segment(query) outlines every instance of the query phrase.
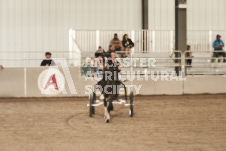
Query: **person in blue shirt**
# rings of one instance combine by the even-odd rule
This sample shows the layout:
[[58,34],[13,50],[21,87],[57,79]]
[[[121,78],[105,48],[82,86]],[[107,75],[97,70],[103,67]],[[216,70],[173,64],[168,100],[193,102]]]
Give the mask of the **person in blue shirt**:
[[[217,52],[213,52],[213,57],[216,57],[212,59],[212,62],[214,62],[215,58],[217,58],[221,56],[224,57],[223,61],[226,62],[226,58],[225,60],[226,55],[224,51],[223,52],[224,43],[221,39],[221,37],[222,36],[218,35],[217,34],[216,39],[213,44],[214,50],[214,51],[218,51]],[[218,62],[220,62],[220,59],[218,59]]]

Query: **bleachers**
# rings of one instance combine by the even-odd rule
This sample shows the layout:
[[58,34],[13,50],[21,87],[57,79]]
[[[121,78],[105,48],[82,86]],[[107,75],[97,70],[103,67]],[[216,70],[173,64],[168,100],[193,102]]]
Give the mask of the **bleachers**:
[[[174,70],[175,65],[174,60],[175,57],[173,53],[172,55],[172,52],[154,52],[150,53],[151,52],[147,53],[135,53],[131,54],[132,56],[127,57],[133,60],[133,64],[131,61],[133,71],[137,73],[139,71],[141,72],[145,72],[150,71],[148,72],[154,71],[155,73],[157,72],[166,71],[170,73],[174,71],[175,69]],[[141,58],[145,59],[152,58],[156,60],[155,66],[157,67],[152,67],[151,65],[149,68],[147,63],[146,65],[148,66],[144,67],[141,67],[140,64],[141,63],[140,60]],[[94,53],[92,52],[83,52],[82,55],[81,63],[82,65],[85,61],[87,57],[95,59],[94,58]],[[122,65],[122,70],[127,72],[131,70],[130,66],[124,67]],[[123,58],[119,57],[122,55],[118,54],[118,59],[120,59],[122,61]],[[136,61],[136,63],[134,63],[135,59]],[[135,65],[136,64],[136,67]]]
[[190,75],[225,75],[226,73],[226,63],[223,63],[223,58],[221,57],[218,58],[222,61],[220,63],[216,62],[219,60],[217,59],[216,58],[215,62],[211,62],[212,58],[213,52],[209,51],[203,52],[192,52],[192,56],[195,56],[192,59],[192,65],[190,68],[188,65],[187,69],[187,73],[188,77]]

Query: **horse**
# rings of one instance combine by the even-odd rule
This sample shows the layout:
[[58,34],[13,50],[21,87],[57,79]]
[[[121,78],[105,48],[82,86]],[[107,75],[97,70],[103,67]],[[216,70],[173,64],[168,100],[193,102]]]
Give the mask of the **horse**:
[[[104,98],[103,97],[104,105],[104,118],[106,123],[109,123],[110,121],[110,112],[113,111],[114,107],[113,106],[113,101],[118,99],[120,85],[124,85],[123,86],[125,90],[125,97],[127,101],[126,90],[126,88],[124,84],[118,79],[118,73],[121,71],[118,69],[118,65],[114,65],[114,63],[112,63],[111,59],[108,60],[108,64],[109,65],[105,66],[105,51],[103,54],[103,61],[104,65],[103,72],[103,76],[102,80],[97,83],[97,86],[99,86],[102,88],[102,92],[101,92]],[[115,90],[114,88],[116,88],[116,92]]]

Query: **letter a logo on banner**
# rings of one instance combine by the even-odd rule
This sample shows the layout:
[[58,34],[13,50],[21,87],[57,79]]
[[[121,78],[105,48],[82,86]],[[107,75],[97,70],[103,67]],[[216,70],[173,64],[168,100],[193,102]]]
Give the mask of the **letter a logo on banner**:
[[41,94],[50,95],[56,95],[60,94],[64,89],[65,91],[65,79],[63,75],[59,70],[50,68],[45,70],[39,75],[38,84],[38,86],[41,91]]
[[53,85],[56,90],[58,90],[58,87],[55,75],[54,73],[52,76],[51,75],[47,83],[46,84],[45,88],[43,89],[47,89],[50,85]]

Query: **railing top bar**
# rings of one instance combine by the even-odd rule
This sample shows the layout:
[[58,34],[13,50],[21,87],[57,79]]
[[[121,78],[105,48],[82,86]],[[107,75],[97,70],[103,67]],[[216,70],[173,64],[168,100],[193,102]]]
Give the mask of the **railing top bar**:
[[[134,52],[135,54],[139,54],[139,53],[143,54],[154,53],[168,53],[177,52],[181,52],[182,54],[182,51],[178,50],[174,50],[176,51],[157,51],[153,52],[155,51],[151,51],[145,52],[147,51],[142,51]],[[80,52],[83,53],[96,53],[93,51],[86,51],[84,52]],[[116,51],[116,53],[120,53],[125,52],[127,51]],[[101,52],[96,52],[99,53],[103,53]],[[105,52],[107,52],[106,50]]]
[[210,50],[206,51],[191,51],[187,50],[183,52],[194,52],[203,53],[201,52],[206,53],[219,52],[225,51],[223,50],[216,50],[208,51]]
[[[49,51],[0,51],[0,53],[44,53]],[[66,50],[68,51],[50,51],[48,52],[55,53],[71,53],[74,51],[70,51]]]
[[[161,51],[157,50],[159,51],[148,51],[146,52],[145,50],[144,53],[149,53],[149,52],[154,53],[162,53],[175,52],[183,52],[180,50],[163,50],[165,51],[159,50]],[[138,53],[142,53],[144,52],[135,52]]]
[[[0,53],[44,53],[48,51],[46,51],[0,51]],[[152,51],[154,52],[150,51],[146,52],[147,51],[140,51],[134,53],[142,53],[146,54],[151,53],[162,53],[177,52],[182,52],[179,50],[175,51]],[[73,51],[49,51],[53,54],[54,53],[76,53]],[[94,53],[97,51],[95,50],[93,51],[83,51],[80,53]],[[119,53],[126,52],[124,51],[119,51]]]
[[226,30],[186,30],[189,31],[209,31],[220,32],[221,31],[226,32]]
[[114,30],[116,29],[112,30],[114,29],[110,30],[111,29],[107,30],[109,29],[89,29],[85,30],[81,29],[73,29],[71,30],[78,31],[120,31],[118,32],[123,31],[176,31],[174,30],[148,30],[136,29],[132,29],[126,30],[127,29],[122,29]]
[[[125,29],[73,29],[71,30],[80,31],[176,31],[174,30],[153,30],[149,29],[151,30],[136,29],[127,29],[129,30]],[[226,32],[226,30],[186,30],[189,31],[207,31],[220,32],[223,31],[221,32]]]
[[[44,60],[44,58],[33,59],[29,59],[17,58],[5,58],[1,59],[0,57],[0,60],[24,60],[28,61],[26,60],[30,61],[37,60],[37,61],[42,60]],[[75,60],[79,60],[76,58],[67,59],[69,58],[65,59],[70,61]],[[56,60],[62,59],[60,58],[53,58],[55,57],[51,58],[51,59]],[[64,59],[64,58],[63,57],[63,59]]]

